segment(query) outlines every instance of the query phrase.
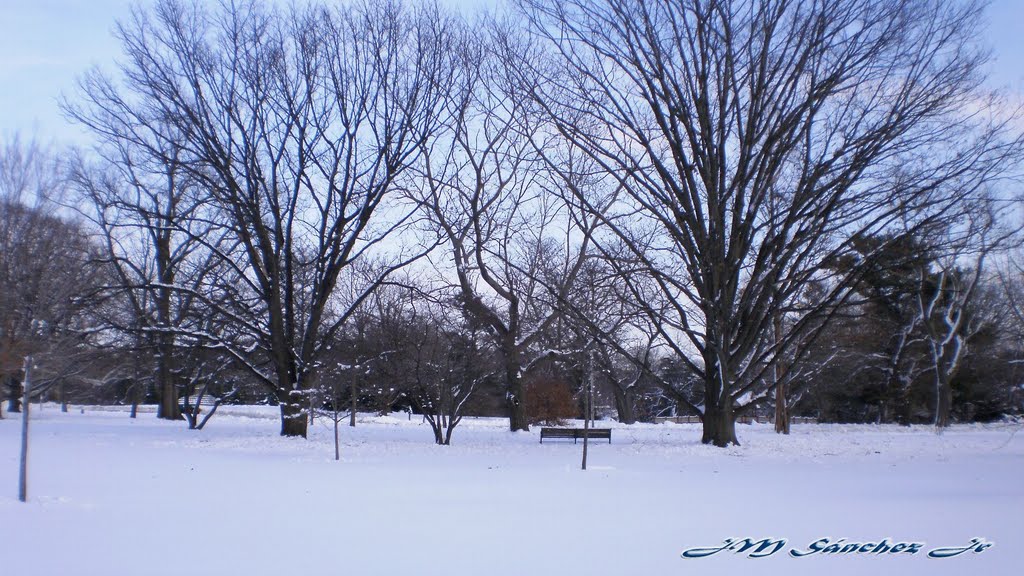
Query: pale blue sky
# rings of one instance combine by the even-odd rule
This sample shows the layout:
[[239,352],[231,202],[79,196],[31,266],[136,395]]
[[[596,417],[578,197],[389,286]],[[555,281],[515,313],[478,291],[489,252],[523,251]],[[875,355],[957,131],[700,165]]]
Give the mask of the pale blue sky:
[[[5,136],[19,130],[24,136],[36,133],[44,140],[68,141],[81,139],[81,133],[66,123],[59,113],[57,100],[59,93],[73,91],[75,78],[92,65],[109,68],[119,49],[110,34],[115,20],[126,15],[132,0],[0,0],[0,134]],[[988,13],[990,25],[988,41],[993,49],[995,58],[990,70],[992,85],[1009,89],[1017,101],[1024,101],[1024,0],[992,0]],[[472,5],[474,0],[461,0],[463,5]]]

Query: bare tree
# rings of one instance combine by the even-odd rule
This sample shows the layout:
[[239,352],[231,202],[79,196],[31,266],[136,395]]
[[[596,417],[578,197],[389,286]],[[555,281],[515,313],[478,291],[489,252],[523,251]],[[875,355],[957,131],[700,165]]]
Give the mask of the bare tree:
[[197,343],[174,351],[178,354],[186,354],[186,358],[175,362],[176,372],[173,376],[179,382],[182,389],[181,408],[182,414],[188,423],[189,429],[202,430],[223,403],[234,401],[238,393],[237,381],[238,375],[232,374],[233,362],[230,356],[219,351],[204,348],[201,343]]
[[[916,227],[952,215],[963,195],[1018,161],[1021,141],[1000,118],[989,118],[979,72],[986,55],[974,42],[980,35],[981,3],[938,0],[840,0],[813,3],[706,0],[690,2],[624,0],[576,1],[521,0],[519,4],[542,48],[521,60],[522,77],[561,135],[586,152],[621,183],[623,194],[610,208],[586,197],[618,242],[626,244],[670,307],[648,311],[666,346],[704,381],[703,442],[723,446],[737,442],[734,417],[767,401],[775,363],[786,357],[799,359],[808,325],[824,326],[820,320],[847,297],[860,269],[838,276],[823,266],[850,250],[852,239],[892,229],[910,213]],[[827,289],[809,308],[798,304],[811,281]],[[781,313],[783,329],[778,338],[769,336]],[[638,276],[623,273],[625,284]]]
[[19,412],[21,403],[13,395],[20,392],[21,364],[27,355],[34,355],[40,368],[35,372],[33,396],[38,399],[56,387],[58,399],[64,403],[64,383],[86,370],[93,354],[92,339],[99,330],[92,312],[99,301],[100,285],[104,282],[103,269],[92,264],[96,250],[85,233],[76,225],[35,209],[16,204],[0,204],[0,377],[10,390],[9,412]]
[[[161,141],[170,126],[151,126],[162,134],[146,133],[147,126],[135,126],[135,139],[145,138],[145,146],[128,139],[106,136],[96,150],[99,160],[91,162],[78,155],[70,165],[70,182],[79,195],[79,211],[96,227],[100,241],[106,248],[107,256],[103,261],[115,272],[109,292],[119,294],[130,314],[107,318],[115,330],[138,332],[154,351],[156,391],[159,399],[157,418],[181,420],[175,361],[179,335],[189,323],[204,318],[203,301],[194,295],[217,264],[214,250],[206,249],[208,245],[219,247],[226,240],[224,232],[211,225],[211,213],[203,210],[206,196],[179,163],[180,149],[165,150],[166,142]],[[155,157],[148,152],[152,149],[161,151]]]
[[106,269],[93,263],[98,251],[78,224],[60,216],[55,200],[60,200],[64,184],[51,153],[34,143],[25,144],[15,137],[0,147],[0,381],[7,388],[10,412],[20,412],[22,367],[26,356],[33,355],[41,368],[34,373],[33,396],[40,399],[51,389],[57,389],[59,399],[64,402],[64,381],[81,373],[89,364],[92,338],[97,331],[93,311],[99,301],[99,287],[105,280]]
[[38,207],[47,202],[56,202],[61,199],[64,186],[59,168],[53,150],[33,138],[26,142],[20,133],[15,133],[0,143],[0,200],[6,204],[19,204]]
[[935,390],[934,425],[940,429],[948,427],[953,404],[952,383],[968,353],[971,340],[987,327],[994,324],[1004,311],[993,301],[982,307],[977,305],[983,288],[986,261],[994,252],[1003,248],[1012,233],[1001,230],[991,201],[980,201],[974,205],[962,222],[952,223],[942,226],[929,237],[929,244],[936,255],[933,261],[917,268],[918,289],[917,293],[918,317],[930,354],[930,367],[934,374]]
[[[305,437],[307,397],[322,347],[345,322],[352,310],[331,310],[329,305],[340,272],[374,250],[406,223],[410,209],[391,198],[406,168],[418,158],[423,140],[435,130],[450,81],[449,18],[435,7],[412,8],[386,0],[336,8],[312,4],[283,11],[252,1],[208,9],[201,3],[164,0],[149,12],[137,11],[117,28],[125,56],[118,81],[93,71],[81,81],[82,105],[68,104],[69,115],[109,139],[128,140],[168,166],[178,166],[207,193],[212,225],[232,240],[226,246],[204,243],[237,278],[237,285],[207,284],[199,294],[223,321],[222,333],[210,335],[273,392],[281,403],[282,435]],[[393,255],[383,275],[418,256],[422,251],[404,250]]]
[[1008,312],[1007,321],[1008,327],[1007,331],[1015,341],[1015,346],[1024,351],[1024,256],[1019,249],[1010,253],[1003,264],[998,269],[998,276],[999,284],[1003,291]]
[[462,420],[466,407],[483,383],[498,376],[502,369],[494,362],[497,355],[484,336],[482,327],[470,319],[457,319],[459,313],[445,307],[419,301],[411,321],[416,338],[408,351],[411,383],[410,391],[414,405],[431,426],[436,444],[450,445],[454,430]]
[[[344,390],[346,386],[342,380],[334,378],[324,378],[318,386],[318,397],[323,401],[311,409],[322,418],[329,420],[332,425],[334,444],[334,461],[340,461],[340,423],[346,416],[343,406]],[[354,412],[352,414],[354,421]]]
[[558,351],[538,347],[544,333],[562,315],[556,303],[567,295],[587,257],[587,246],[595,223],[572,213],[572,207],[562,200],[560,187],[573,184],[554,171],[539,150],[537,127],[529,117],[528,102],[511,81],[509,66],[514,65],[493,35],[467,32],[461,45],[458,82],[453,88],[453,123],[423,146],[428,159],[419,198],[425,206],[429,227],[445,245],[450,264],[440,264],[441,271],[454,267],[455,286],[464,313],[471,322],[486,326],[502,361],[511,431],[529,430],[522,379],[543,359]]
[[[343,330],[336,332],[328,343],[320,361],[322,368],[316,387],[323,407],[318,413],[331,419],[343,415],[348,418],[350,427],[355,427],[357,412],[361,405],[384,414],[406,394],[407,367],[394,359],[412,344],[413,337],[408,329],[407,304],[409,293],[405,279],[393,279],[377,284],[368,296],[365,292],[368,281],[381,275],[380,263],[364,260],[346,270],[341,280],[334,301],[339,308],[352,310]],[[343,410],[341,403],[348,400],[348,411]]]

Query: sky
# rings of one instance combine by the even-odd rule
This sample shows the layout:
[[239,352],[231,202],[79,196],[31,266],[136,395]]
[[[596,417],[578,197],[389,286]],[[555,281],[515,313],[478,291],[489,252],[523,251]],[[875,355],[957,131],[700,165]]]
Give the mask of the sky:
[[[73,95],[76,78],[94,65],[110,70],[120,50],[111,33],[115,21],[126,16],[133,2],[129,0],[0,0],[0,137],[5,139],[16,133],[56,143],[83,143],[86,137],[81,130],[69,124],[60,113],[58,101],[61,94]],[[1024,0],[992,0],[988,10],[989,30],[985,40],[994,51],[989,73],[992,87],[1007,90],[1014,101],[1024,100]],[[461,0],[461,4],[472,6],[474,0]]]

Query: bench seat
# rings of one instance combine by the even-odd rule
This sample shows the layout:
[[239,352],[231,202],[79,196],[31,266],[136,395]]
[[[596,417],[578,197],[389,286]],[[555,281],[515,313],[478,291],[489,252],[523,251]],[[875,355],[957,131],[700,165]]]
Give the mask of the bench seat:
[[541,444],[545,438],[554,439],[573,439],[575,444],[580,439],[584,439],[584,433],[587,432],[589,439],[607,439],[609,444],[611,443],[611,428],[591,428],[587,430],[579,428],[541,427],[540,442]]

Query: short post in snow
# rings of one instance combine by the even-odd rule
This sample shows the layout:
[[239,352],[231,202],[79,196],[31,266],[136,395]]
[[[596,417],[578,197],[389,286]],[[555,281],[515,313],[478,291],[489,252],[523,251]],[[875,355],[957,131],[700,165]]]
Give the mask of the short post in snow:
[[32,360],[31,356],[26,356],[24,363],[24,376],[22,410],[22,425],[21,446],[19,478],[19,501],[23,502],[27,502],[27,473],[29,418],[30,407],[29,398],[31,383],[31,374]]

